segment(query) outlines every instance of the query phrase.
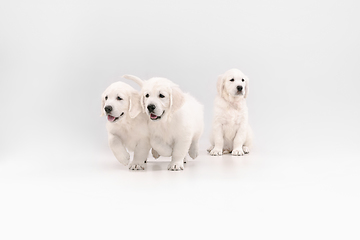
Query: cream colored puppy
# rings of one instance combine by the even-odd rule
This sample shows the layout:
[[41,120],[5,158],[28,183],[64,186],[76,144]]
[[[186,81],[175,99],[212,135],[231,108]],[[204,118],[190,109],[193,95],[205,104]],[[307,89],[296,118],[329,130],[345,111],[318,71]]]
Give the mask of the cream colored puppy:
[[148,124],[151,147],[161,156],[172,157],[170,164],[168,166],[168,170],[178,171],[184,169],[184,160],[187,154],[194,159],[198,156],[198,141],[202,134],[204,125],[203,114],[203,106],[194,98],[188,94],[182,92],[178,86],[169,80],[164,78],[152,78],[146,81],[144,81],[134,76],[126,75],[122,77],[133,80],[142,86],[140,104],[141,102],[142,111],[148,115]]
[[213,124],[211,138],[210,137],[211,146],[208,150],[212,156],[220,156],[224,153],[231,153],[235,156],[241,156],[250,152],[250,148],[252,140],[252,132],[248,122],[248,109],[246,103],[246,99],[249,93],[249,80],[239,69],[231,69],[218,77],[217,86],[217,90],[218,94],[215,99]]
[[140,106],[140,96],[138,92],[126,83],[120,82],[115,82],[106,89],[102,95],[102,107],[101,105],[102,116],[106,114],[108,120],[106,126],[108,133],[108,142],[113,153],[119,162],[125,165],[129,164],[130,157],[127,149],[134,152],[134,158],[128,168],[132,170],[144,170],[146,161],[150,148],[149,136],[146,121],[147,123],[147,114],[141,113]]

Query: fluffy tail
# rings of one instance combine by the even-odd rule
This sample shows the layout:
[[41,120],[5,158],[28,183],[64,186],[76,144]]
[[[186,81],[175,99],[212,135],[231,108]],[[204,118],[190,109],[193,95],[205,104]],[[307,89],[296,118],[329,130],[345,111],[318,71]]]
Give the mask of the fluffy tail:
[[122,76],[122,77],[133,81],[139,85],[141,88],[143,85],[143,80],[142,80],[138,77],[131,75],[126,75],[128,74]]

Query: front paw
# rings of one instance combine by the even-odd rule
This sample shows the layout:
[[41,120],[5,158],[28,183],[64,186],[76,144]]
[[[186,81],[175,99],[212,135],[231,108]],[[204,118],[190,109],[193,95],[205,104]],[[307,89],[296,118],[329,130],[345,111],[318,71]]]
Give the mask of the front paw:
[[214,149],[210,151],[210,155],[213,156],[222,156],[223,151],[221,150],[223,149],[219,149],[215,148]]
[[117,156],[117,160],[122,164],[126,166],[127,165],[129,164],[130,157],[129,153],[125,152],[127,153],[122,154],[121,156]]
[[132,162],[129,166],[129,169],[132,170],[145,170],[145,164],[143,163],[136,163]]
[[179,171],[184,169],[184,163],[182,162],[170,162],[170,164],[168,166],[168,170],[173,171]]
[[232,151],[232,155],[235,156],[243,156],[244,155],[244,151],[241,149],[235,149]]
[[245,154],[249,154],[250,150],[249,147],[245,146],[243,146],[243,150]]

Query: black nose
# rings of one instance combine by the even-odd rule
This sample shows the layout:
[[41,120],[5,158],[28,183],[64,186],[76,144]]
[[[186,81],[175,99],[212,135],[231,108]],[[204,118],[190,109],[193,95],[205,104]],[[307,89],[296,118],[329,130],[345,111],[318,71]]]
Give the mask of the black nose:
[[237,89],[239,92],[242,91],[243,87],[241,86],[237,86]]
[[106,113],[110,113],[112,110],[112,106],[105,106],[105,108],[104,108]]
[[154,104],[149,104],[147,107],[147,109],[150,111],[148,112],[153,112],[156,107]]

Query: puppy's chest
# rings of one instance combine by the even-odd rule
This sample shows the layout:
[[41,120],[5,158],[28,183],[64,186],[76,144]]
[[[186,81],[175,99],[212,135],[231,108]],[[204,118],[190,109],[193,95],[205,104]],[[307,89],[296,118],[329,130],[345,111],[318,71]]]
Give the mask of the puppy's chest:
[[133,145],[136,141],[138,137],[138,134],[135,134],[133,130],[134,130],[133,127],[129,126],[122,126],[122,125],[120,126],[112,127],[110,131],[109,132],[115,135],[120,138],[123,144],[128,145]]
[[173,139],[172,135],[171,135],[169,130],[167,131],[166,131],[162,129],[157,129],[157,131],[152,131],[150,134],[150,139],[152,143],[164,144],[167,145],[171,146],[173,143]]
[[241,111],[232,108],[224,110],[222,118],[222,122],[224,126],[225,125],[232,127],[232,126],[236,126],[240,125],[243,119],[243,114],[242,116]]

